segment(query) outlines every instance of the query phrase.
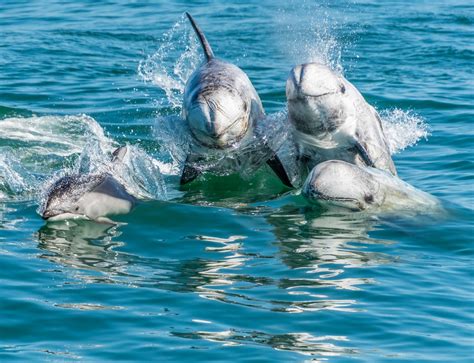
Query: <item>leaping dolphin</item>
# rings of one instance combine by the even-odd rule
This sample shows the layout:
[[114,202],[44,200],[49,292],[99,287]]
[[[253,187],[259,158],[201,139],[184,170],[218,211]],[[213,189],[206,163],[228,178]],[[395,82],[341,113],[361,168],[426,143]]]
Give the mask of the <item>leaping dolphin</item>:
[[[39,209],[39,213],[43,219],[51,221],[76,218],[82,218],[100,221],[111,222],[106,217],[111,215],[124,214],[130,212],[137,202],[136,198],[127,192],[126,188],[115,178],[108,172],[94,174],[79,174],[67,175],[59,179],[48,188],[43,205]],[[114,151],[112,163],[121,162],[127,151],[127,147],[121,147]]]
[[286,84],[286,90],[289,118],[295,129],[295,139],[300,150],[300,157],[305,160],[309,170],[319,163],[329,160],[343,160],[361,166],[369,166],[388,171],[393,175],[397,174],[383,130],[380,117],[374,108],[368,104],[364,98],[354,86],[341,75],[337,74],[323,64],[309,63],[296,66],[291,71]]
[[267,158],[267,163],[285,185],[292,187],[291,182],[281,162],[276,154],[262,138],[256,137],[255,130],[257,123],[265,117],[263,107],[260,99],[248,76],[236,65],[215,58],[214,54],[204,34],[190,14],[186,13],[189,20],[200,41],[205,54],[206,60],[191,76],[187,82],[184,93],[183,114],[195,142],[187,156],[180,183],[185,184],[190,182],[200,175],[201,170],[194,166],[204,159],[209,150],[221,150],[231,154],[236,159],[249,157],[248,152],[245,156],[241,151],[247,146],[256,143],[261,143],[262,157]]

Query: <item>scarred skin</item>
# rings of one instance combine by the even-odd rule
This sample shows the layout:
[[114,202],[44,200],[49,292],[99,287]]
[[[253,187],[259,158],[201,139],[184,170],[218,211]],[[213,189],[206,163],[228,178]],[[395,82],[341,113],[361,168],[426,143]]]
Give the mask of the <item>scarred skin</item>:
[[180,182],[181,186],[196,179],[206,167],[206,161],[210,155],[217,150],[224,156],[226,169],[231,169],[238,165],[258,164],[266,162],[285,185],[292,187],[291,182],[275,151],[271,149],[262,136],[256,134],[256,124],[266,116],[260,99],[248,76],[236,65],[215,58],[212,50],[205,36],[190,14],[186,13],[200,41],[207,60],[195,70],[187,82],[184,93],[183,108],[183,117],[186,121],[194,140],[186,159]]
[[228,148],[240,141],[247,135],[251,135],[258,120],[264,118],[264,112],[262,104],[253,86],[247,76],[241,69],[234,65],[218,59],[213,58],[199,67],[191,76],[187,83],[184,95],[183,114],[196,141],[203,146],[211,148],[222,149]]
[[361,166],[370,166],[387,171],[393,175],[397,174],[395,166],[392,160],[379,115],[373,107],[368,104],[364,98],[354,86],[341,75],[337,74],[324,65],[316,63],[309,63],[296,66],[291,71],[287,81],[286,90],[288,105],[289,119],[295,130],[295,140],[298,145],[301,157],[309,171],[316,165],[327,160],[343,160]]

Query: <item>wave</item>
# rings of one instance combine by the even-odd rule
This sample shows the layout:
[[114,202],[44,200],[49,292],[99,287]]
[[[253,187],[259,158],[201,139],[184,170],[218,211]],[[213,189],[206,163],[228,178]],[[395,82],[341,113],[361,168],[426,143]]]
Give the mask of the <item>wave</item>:
[[105,135],[104,131],[97,121],[85,114],[75,116],[37,116],[22,118],[8,118],[0,121],[0,201],[38,199],[40,205],[43,201],[45,192],[54,181],[67,174],[110,172],[136,197],[142,199],[166,199],[167,193],[160,169],[160,162],[149,155],[140,147],[129,145],[126,157],[121,164],[111,164],[111,153],[118,145],[115,141]]

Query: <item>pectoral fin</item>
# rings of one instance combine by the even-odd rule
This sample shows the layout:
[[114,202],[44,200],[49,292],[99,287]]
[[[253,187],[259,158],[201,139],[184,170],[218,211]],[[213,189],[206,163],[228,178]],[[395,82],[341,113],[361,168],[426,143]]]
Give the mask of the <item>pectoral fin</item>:
[[370,167],[375,167],[375,165],[373,161],[369,155],[366,149],[361,143],[356,140],[355,143],[355,147],[357,151],[362,158],[365,163]]
[[271,157],[271,158],[267,160],[267,163],[270,167],[272,169],[282,182],[282,183],[288,187],[293,188],[293,186],[289,177],[281,161],[277,155],[276,154]]
[[195,161],[195,157],[193,155],[189,154],[186,159],[180,181],[180,185],[184,185],[196,179],[201,173],[201,171],[195,167],[193,165]]

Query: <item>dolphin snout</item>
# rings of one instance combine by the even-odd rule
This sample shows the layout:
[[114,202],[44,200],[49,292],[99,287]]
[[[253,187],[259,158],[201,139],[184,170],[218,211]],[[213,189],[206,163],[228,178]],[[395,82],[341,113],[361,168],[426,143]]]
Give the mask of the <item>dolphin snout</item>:
[[46,220],[59,214],[51,210],[47,210],[41,213],[41,215],[42,219]]

